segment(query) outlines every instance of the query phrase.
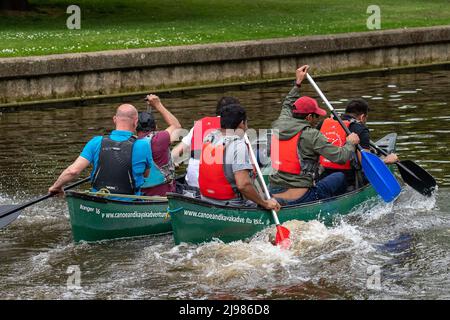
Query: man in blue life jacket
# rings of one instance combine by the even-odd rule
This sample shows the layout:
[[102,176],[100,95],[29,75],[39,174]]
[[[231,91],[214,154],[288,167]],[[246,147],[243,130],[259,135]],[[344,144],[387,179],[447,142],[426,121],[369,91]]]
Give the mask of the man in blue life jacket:
[[93,163],[93,169],[91,173],[92,190],[95,191],[105,189],[114,194],[140,194],[140,189],[144,181],[144,176],[147,176],[149,171],[153,164],[149,143],[145,140],[138,140],[133,134],[136,129],[138,121],[138,113],[135,107],[129,104],[123,104],[118,107],[116,114],[113,118],[116,129],[112,131],[110,135],[106,136],[97,136],[91,139],[85,146],[81,154],[69,167],[64,170],[53,185],[47,190],[51,193],[62,193],[64,185],[78,177],[84,169]]

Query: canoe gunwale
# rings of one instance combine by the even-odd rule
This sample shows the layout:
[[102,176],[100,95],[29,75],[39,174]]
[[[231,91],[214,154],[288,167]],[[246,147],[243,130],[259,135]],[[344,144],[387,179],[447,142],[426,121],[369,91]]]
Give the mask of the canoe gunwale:
[[[167,193],[168,199],[180,200],[205,207],[212,208],[230,209],[238,211],[242,210],[249,211],[260,211],[265,209],[258,206],[253,207],[237,206],[230,206],[212,203],[201,199],[186,196],[176,193]],[[325,199],[314,201],[299,204],[289,205],[283,206],[282,209],[292,209],[296,208],[301,209],[306,207],[328,202],[341,199],[341,198],[350,197],[356,194],[365,191],[372,186],[368,184],[360,188],[346,193],[338,196],[332,197]]]
[[125,205],[137,205],[141,206],[141,205],[164,204],[168,204],[168,200],[157,200],[131,201],[125,200],[109,199],[103,196],[98,196],[87,194],[83,192],[75,191],[66,191],[66,197],[71,197],[80,199],[90,201],[101,203],[113,203]]

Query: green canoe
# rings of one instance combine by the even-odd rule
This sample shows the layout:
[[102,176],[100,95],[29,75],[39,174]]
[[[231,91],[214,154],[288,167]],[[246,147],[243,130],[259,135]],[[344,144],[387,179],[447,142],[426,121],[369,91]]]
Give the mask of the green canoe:
[[85,192],[66,191],[66,197],[69,211],[73,237],[75,242],[84,241],[96,241],[110,239],[162,234],[171,232],[172,230],[170,219],[167,214],[168,202],[164,197],[137,197],[139,201],[131,201],[113,200],[103,196],[99,196],[94,193]]
[[[184,243],[200,243],[218,239],[224,242],[248,239],[258,232],[274,223],[270,212],[261,208],[231,207],[212,204],[198,199],[177,194],[171,193],[168,195],[169,205],[169,212],[171,216],[174,240],[176,244]],[[376,204],[379,197],[370,184],[359,189],[334,198],[297,205],[283,207],[278,216],[281,223],[291,220],[299,220],[303,221],[318,220],[330,225],[337,215],[344,215],[350,213],[360,205],[364,204],[368,208]],[[391,134],[377,141],[377,145],[389,152],[395,151],[396,134]]]

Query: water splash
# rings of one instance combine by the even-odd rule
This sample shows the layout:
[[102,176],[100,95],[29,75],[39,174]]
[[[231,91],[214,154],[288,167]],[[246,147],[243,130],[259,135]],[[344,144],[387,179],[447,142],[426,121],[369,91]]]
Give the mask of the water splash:
[[311,271],[316,265],[331,263],[351,265],[355,254],[365,254],[374,250],[370,244],[365,241],[359,231],[354,227],[346,223],[342,223],[332,228],[328,228],[319,221],[304,222],[300,221],[289,221],[283,225],[291,230],[292,247],[288,250],[284,250],[277,246],[272,245],[269,240],[275,236],[275,228],[269,228],[260,232],[248,242],[238,241],[226,244],[219,241],[215,241],[199,245],[180,244],[165,252],[161,252],[161,247],[149,247],[145,249],[140,264],[150,264],[155,265],[169,273],[175,274],[178,279],[188,279],[196,284],[196,294],[202,292],[208,296],[211,292],[228,290],[232,291],[247,292],[257,290],[263,290],[269,292],[274,285],[281,283],[291,286],[314,281]]
[[438,189],[437,185],[432,197],[429,197],[422,195],[406,184],[403,189],[396,202],[398,210],[410,209],[410,212],[419,211],[430,211],[435,207],[436,203],[436,198],[438,194]]

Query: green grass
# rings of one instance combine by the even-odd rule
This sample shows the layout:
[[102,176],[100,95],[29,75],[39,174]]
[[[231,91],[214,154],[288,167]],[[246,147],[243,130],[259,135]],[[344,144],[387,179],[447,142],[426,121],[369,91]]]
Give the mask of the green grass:
[[[376,0],[361,1],[349,0],[216,0],[211,1],[201,0],[128,0],[74,0],[29,0],[35,8],[31,13],[0,13],[0,57],[25,56],[77,52],[179,45],[257,39],[367,31],[366,21],[369,16],[366,12],[368,5],[377,4],[381,9],[381,28],[386,29],[440,25],[450,25],[450,0]],[[66,6],[76,3],[81,9],[81,30],[70,30],[66,29]]]

